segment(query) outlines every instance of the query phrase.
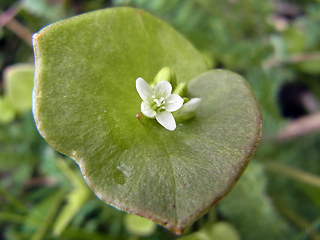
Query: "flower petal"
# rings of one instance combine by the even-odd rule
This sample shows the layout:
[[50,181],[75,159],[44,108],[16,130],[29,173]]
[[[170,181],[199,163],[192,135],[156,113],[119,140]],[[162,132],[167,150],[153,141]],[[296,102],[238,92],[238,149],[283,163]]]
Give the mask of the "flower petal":
[[189,102],[185,103],[180,110],[183,110],[183,112],[188,113],[194,112],[198,107],[200,105],[201,99],[199,98],[192,98]]
[[171,94],[168,98],[165,99],[165,107],[166,111],[171,112],[172,112],[176,111],[182,107],[184,100],[179,95],[175,94]]
[[146,116],[151,118],[155,116],[156,114],[156,113],[151,107],[149,103],[150,102],[145,102],[144,100],[141,104],[141,112]]
[[156,98],[160,99],[161,97],[165,98],[169,96],[171,94],[172,88],[171,84],[167,81],[161,81],[155,86],[154,91]]
[[179,122],[187,120],[193,117],[195,114],[196,109],[200,106],[201,100],[200,98],[192,98],[191,100],[184,104],[183,105],[179,110],[174,112],[174,118]]
[[153,90],[149,85],[143,78],[140,77],[136,79],[136,89],[138,92],[143,101],[146,101],[151,98],[154,93]]
[[171,131],[175,130],[176,126],[176,124],[175,120],[173,116],[170,112],[164,111],[156,114],[156,120],[165,128]]

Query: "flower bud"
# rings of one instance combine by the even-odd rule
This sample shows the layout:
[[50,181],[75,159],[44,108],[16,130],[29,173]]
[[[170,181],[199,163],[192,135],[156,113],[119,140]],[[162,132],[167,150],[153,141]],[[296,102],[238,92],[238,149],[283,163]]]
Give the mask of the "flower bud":
[[187,91],[187,83],[185,82],[181,82],[183,83],[179,83],[173,91],[173,94],[177,94],[181,96],[185,96]]
[[201,100],[200,98],[192,98],[186,103],[177,111],[173,113],[176,120],[181,122],[189,119],[193,117],[197,108],[199,107]]
[[153,81],[150,85],[152,87],[154,87],[158,82],[163,81],[167,81],[171,84],[173,89],[175,88],[177,84],[176,80],[176,76],[174,72],[171,68],[167,67],[164,67],[157,73]]

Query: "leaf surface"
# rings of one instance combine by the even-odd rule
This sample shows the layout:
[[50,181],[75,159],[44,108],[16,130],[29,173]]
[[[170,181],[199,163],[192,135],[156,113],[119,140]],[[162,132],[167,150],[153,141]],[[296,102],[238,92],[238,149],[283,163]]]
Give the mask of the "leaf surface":
[[[201,54],[179,34],[164,22],[141,10],[129,8],[114,8],[90,13],[68,19],[46,27],[34,36],[34,43],[36,59],[36,73],[33,97],[33,112],[39,132],[57,150],[71,157],[78,163],[86,181],[100,199],[118,208],[150,219],[177,233],[181,232],[204,213],[230,190],[246,166],[260,136],[261,118],[257,104],[244,79],[238,75],[225,70],[217,70],[206,72],[207,66]],[[140,110],[141,100],[135,88],[135,79],[142,76],[149,84],[158,71],[165,66],[169,66],[177,74],[177,83],[189,81],[188,96],[202,98],[201,104],[196,113],[194,118],[178,124],[176,130],[172,132],[165,129],[153,119],[137,119],[136,115]]]

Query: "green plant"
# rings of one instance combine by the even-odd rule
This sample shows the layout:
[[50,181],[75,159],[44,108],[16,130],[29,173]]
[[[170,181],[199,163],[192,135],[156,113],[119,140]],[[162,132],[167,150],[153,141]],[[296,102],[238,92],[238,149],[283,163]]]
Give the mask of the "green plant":
[[[162,21],[141,10],[129,8],[116,8],[89,13],[50,25],[33,36],[36,59],[36,72],[33,96],[33,112],[38,129],[44,138],[56,149],[74,159],[78,164],[89,186],[100,199],[118,208],[150,219],[179,234],[202,215],[228,192],[238,179],[245,168],[260,138],[261,118],[260,112],[254,96],[243,78],[236,74],[225,70],[209,70],[203,57],[193,46],[174,30]],[[165,66],[170,67],[177,75],[177,89],[180,84],[188,85],[186,94],[187,98],[201,98],[200,106],[196,109],[195,116],[178,124],[177,129],[172,132],[160,127],[154,120],[135,116],[140,110],[141,102],[135,88],[135,80],[141,76],[150,83],[158,71]]]

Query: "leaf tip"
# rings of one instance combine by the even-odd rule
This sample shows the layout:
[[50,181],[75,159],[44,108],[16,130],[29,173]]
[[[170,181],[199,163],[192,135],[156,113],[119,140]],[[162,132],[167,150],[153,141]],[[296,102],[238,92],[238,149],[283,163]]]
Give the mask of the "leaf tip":
[[38,32],[36,34],[35,32],[32,36],[32,39],[33,45],[36,43],[40,35]]

